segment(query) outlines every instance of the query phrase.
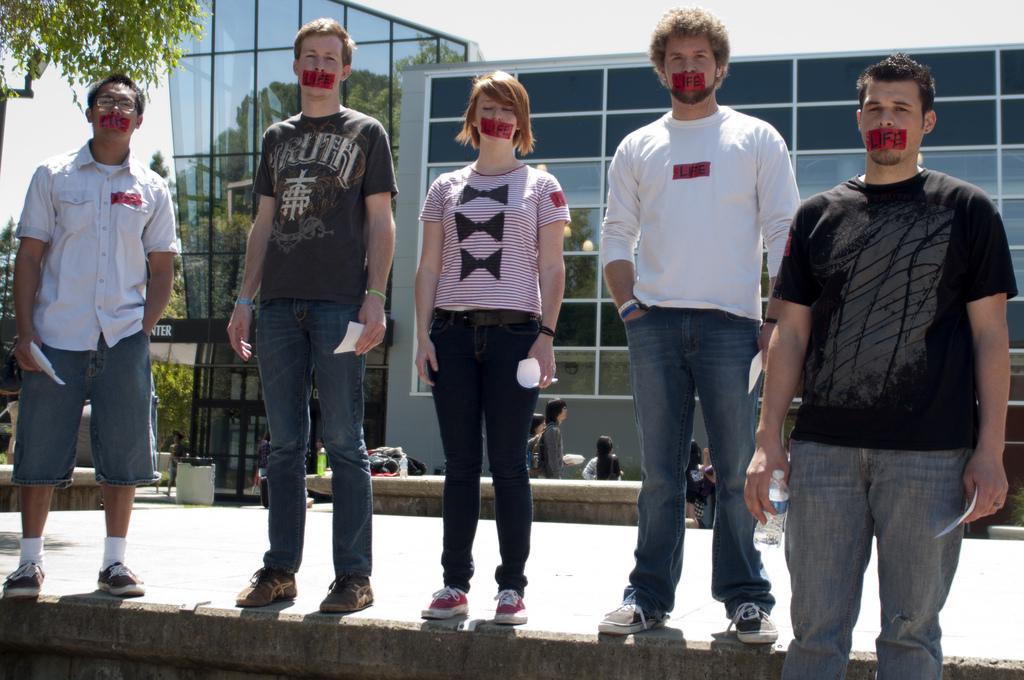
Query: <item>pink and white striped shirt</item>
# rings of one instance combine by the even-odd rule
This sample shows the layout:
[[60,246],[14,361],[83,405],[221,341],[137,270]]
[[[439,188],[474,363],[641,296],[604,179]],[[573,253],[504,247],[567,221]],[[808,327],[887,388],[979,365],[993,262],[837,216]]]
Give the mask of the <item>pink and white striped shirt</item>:
[[442,265],[434,305],[441,308],[473,308],[517,310],[541,314],[541,303],[538,276],[539,228],[570,219],[569,209],[560,186],[552,174],[523,165],[501,175],[482,175],[469,166],[440,176],[429,188],[420,216],[422,222],[440,222],[443,230]]

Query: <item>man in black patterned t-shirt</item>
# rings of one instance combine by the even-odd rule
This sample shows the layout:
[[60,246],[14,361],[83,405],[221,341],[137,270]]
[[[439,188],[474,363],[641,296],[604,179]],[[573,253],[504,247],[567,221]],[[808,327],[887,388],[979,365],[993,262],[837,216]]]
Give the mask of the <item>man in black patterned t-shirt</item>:
[[[782,301],[778,327],[769,349],[764,405],[745,492],[748,508],[762,523],[773,509],[767,490],[773,469],[788,473],[790,493],[785,549],[793,587],[791,610],[794,633],[782,675],[786,680],[844,676],[873,538],[877,538],[882,628],[876,643],[880,678],[940,680],[942,673],[941,631],[937,620],[956,570],[962,529],[938,535],[975,498],[968,522],[993,513],[1006,501],[1007,481],[1002,461],[1009,378],[1006,302],[1017,293],[1005,232],[996,208],[980,188],[917,166],[922,139],[937,125],[931,71],[900,53],[866,69],[859,79],[859,128],[867,150],[865,173],[805,202],[795,216],[774,296]],[[803,392],[787,462],[781,429],[802,372]]]
[[[270,549],[264,554],[264,564],[236,600],[237,606],[261,606],[297,596],[295,574],[301,562],[306,507],[305,457],[310,435],[309,403],[315,374],[326,448],[332,468],[334,581],[319,609],[324,612],[349,612],[365,608],[374,602],[370,586],[372,497],[368,458],[362,432],[364,357],[385,335],[384,297],[395,244],[391,200],[397,192],[388,137],[378,120],[339,105],[339,86],[350,74],[354,42],[334,19],[317,19],[302,26],[295,39],[293,71],[300,80],[302,113],[268,127],[253,190],[259,197],[258,213],[248,240],[244,281],[227,330],[233,348],[243,360],[249,360],[253,297],[260,292],[257,334],[262,388],[272,440],[268,464]],[[352,321],[364,324],[354,352],[335,353]]]

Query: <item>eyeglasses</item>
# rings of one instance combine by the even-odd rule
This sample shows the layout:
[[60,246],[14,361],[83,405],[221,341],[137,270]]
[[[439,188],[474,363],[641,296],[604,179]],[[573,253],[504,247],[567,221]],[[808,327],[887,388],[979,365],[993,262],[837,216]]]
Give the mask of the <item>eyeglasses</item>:
[[122,113],[130,113],[134,111],[136,107],[136,103],[133,99],[125,98],[119,99],[106,95],[98,96],[95,102],[96,106],[101,109],[108,110],[116,106]]

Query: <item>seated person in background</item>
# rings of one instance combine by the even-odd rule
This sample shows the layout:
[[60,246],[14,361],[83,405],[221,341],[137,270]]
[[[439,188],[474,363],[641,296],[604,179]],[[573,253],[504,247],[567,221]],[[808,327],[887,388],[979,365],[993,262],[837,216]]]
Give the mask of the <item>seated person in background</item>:
[[710,451],[706,446],[703,450],[694,439],[691,443],[690,460],[687,469],[686,517],[695,520],[700,528],[711,528],[714,522],[715,512],[715,473],[710,461]]
[[597,455],[588,462],[583,472],[583,478],[587,480],[607,480],[618,481],[622,479],[623,474],[616,455],[612,453],[614,444],[610,436],[600,436],[596,443]]

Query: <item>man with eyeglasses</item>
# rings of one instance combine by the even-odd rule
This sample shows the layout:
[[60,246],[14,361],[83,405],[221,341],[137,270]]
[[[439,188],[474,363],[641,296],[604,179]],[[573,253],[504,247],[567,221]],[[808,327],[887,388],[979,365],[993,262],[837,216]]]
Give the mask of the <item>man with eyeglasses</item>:
[[93,455],[96,480],[101,484],[106,522],[106,540],[97,589],[127,598],[145,594],[143,582],[125,564],[126,538],[136,486],[154,482],[154,443],[150,412],[152,389],[149,354],[149,333],[162,314],[171,294],[174,257],[179,251],[170,193],[164,180],[130,153],[130,140],[143,121],[144,97],[137,85],[126,76],[114,73],[88,89],[86,118],[92,127],[92,138],[79,149],[44,161],[32,178],[17,231],[20,242],[15,268],[14,290],[18,338],[15,354],[24,372],[13,482],[19,486],[23,533],[19,566],[4,582],[3,598],[36,598],[43,584],[43,532],[54,487],[69,487],[75,463],[75,443],[84,401],[91,400]]

